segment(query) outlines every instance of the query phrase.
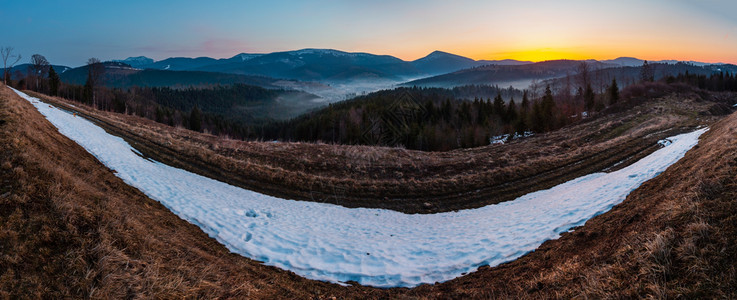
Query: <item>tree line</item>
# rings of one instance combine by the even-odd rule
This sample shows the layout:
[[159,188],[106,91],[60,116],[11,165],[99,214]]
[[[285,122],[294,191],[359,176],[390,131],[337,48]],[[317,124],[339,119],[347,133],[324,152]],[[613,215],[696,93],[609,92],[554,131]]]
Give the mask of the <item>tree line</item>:
[[300,141],[320,141],[332,143],[395,146],[427,151],[442,151],[488,145],[493,136],[518,133],[551,131],[576,121],[579,117],[572,117],[560,109],[549,86],[540,99],[530,99],[526,91],[520,91],[521,99],[512,98],[505,102],[500,93],[493,98],[468,100],[450,97],[454,91],[445,89],[412,87],[381,91],[330,106],[317,112],[307,114],[289,121],[271,124],[263,129],[265,139]]
[[675,83],[683,83],[700,89],[718,92],[737,92],[737,75],[733,73],[729,73],[721,72],[709,75],[690,74],[687,70],[685,73],[678,74],[677,76],[669,76],[665,78],[665,82],[670,84]]
[[[139,116],[161,123],[238,139],[295,141],[394,146],[427,151],[442,151],[488,145],[493,137],[507,134],[511,137],[531,132],[540,133],[551,131],[596,115],[609,106],[637,105],[630,99],[643,95],[637,91],[647,85],[651,90],[654,79],[647,67],[643,69],[640,82],[622,90],[615,79],[599,94],[592,88],[586,64],[582,63],[577,78],[577,87],[554,90],[548,85],[539,96],[533,91],[491,86],[467,86],[450,89],[406,87],[380,91],[330,105],[326,108],[285,121],[276,121],[255,117],[234,108],[260,104],[292,91],[274,90],[242,84],[201,88],[174,89],[165,87],[108,88],[101,82],[105,71],[103,63],[93,58],[87,62],[87,79],[84,85],[61,83],[58,75],[43,56],[36,54],[31,57],[31,66],[27,75],[14,82],[5,72],[4,80],[20,89],[29,89],[89,105],[97,109]],[[659,84],[682,84],[714,91],[737,91],[737,78],[732,73],[718,73],[707,76],[687,73],[663,78]],[[483,96],[470,98],[474,93],[486,95],[486,100]]]
[[254,139],[259,137],[257,131],[260,124],[270,121],[236,108],[257,105],[274,100],[278,97],[298,92],[282,90],[272,90],[244,84],[236,84],[225,86],[214,86],[206,88],[194,88],[176,89],[165,87],[132,87],[127,89],[106,87],[103,82],[105,70],[104,63],[95,58],[90,58],[87,63],[87,78],[84,85],[72,84],[62,82],[57,72],[42,55],[34,54],[26,74],[15,74],[16,81],[6,71],[3,79],[6,83],[19,89],[29,89],[52,96],[57,96],[93,107],[100,110],[139,116],[172,126],[180,127],[203,132],[243,139]]

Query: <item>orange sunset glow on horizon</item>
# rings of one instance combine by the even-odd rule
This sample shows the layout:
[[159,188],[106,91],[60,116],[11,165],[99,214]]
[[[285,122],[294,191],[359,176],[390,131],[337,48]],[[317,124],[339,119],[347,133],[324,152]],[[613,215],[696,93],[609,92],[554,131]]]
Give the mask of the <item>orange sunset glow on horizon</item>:
[[[737,63],[737,19],[729,15],[729,11],[737,11],[737,2],[721,1],[620,1],[609,3],[585,1],[562,1],[552,2],[518,1],[513,5],[495,2],[485,3],[475,3],[478,10],[457,12],[453,5],[439,3],[437,9],[422,13],[429,17],[442,20],[439,24],[411,24],[405,27],[390,34],[372,37],[371,42],[363,41],[352,42],[350,50],[394,55],[406,60],[413,60],[424,56],[433,50],[439,50],[480,60],[512,59],[530,61],[539,61],[559,59],[612,59],[625,56],[649,60],[670,60]],[[393,44],[390,51],[376,44]],[[398,46],[395,39],[404,39]]]
[[[578,0],[550,1],[442,1],[438,0],[376,1],[295,1],[283,0],[274,2],[222,1],[204,4],[193,1],[182,1],[175,6],[159,3],[132,1],[120,6],[101,3],[73,8],[62,4],[50,3],[34,11],[10,7],[14,14],[2,14],[0,25],[16,29],[4,33],[3,42],[12,45],[27,58],[35,51],[46,53],[50,60],[72,66],[81,64],[92,53],[104,60],[141,55],[158,60],[170,57],[202,57],[227,58],[240,53],[266,53],[307,48],[322,48],[390,55],[406,60],[415,60],[437,50],[481,60],[514,59],[532,61],[559,59],[611,59],[624,56],[650,60],[672,60],[737,63],[737,1],[717,0],[590,1]],[[116,14],[97,14],[93,11],[116,9]],[[127,17],[135,14],[138,21],[131,23]],[[38,38],[27,39],[30,34]]]

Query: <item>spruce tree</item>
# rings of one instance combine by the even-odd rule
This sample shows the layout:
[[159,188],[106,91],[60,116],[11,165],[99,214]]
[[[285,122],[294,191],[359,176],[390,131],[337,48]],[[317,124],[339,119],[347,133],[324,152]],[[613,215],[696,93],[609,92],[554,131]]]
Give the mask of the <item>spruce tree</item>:
[[521,134],[522,134],[526,131],[530,130],[530,119],[529,115],[530,109],[530,103],[527,90],[524,90],[523,93],[522,101],[520,105],[517,121],[515,125],[515,130]]
[[449,121],[451,120],[452,112],[452,106],[449,99],[446,99],[442,106],[442,114],[443,118],[445,121]]
[[545,131],[545,124],[543,110],[539,100],[538,102],[537,100],[533,102],[531,112],[531,129],[536,132],[540,133]]
[[58,74],[57,74],[54,69],[51,65],[48,72],[49,86],[49,92],[51,96],[57,96],[58,94],[59,87],[60,83],[60,79]]
[[486,113],[486,107],[485,101],[481,100],[479,101],[475,101],[474,103],[477,110],[477,123],[483,125],[487,123],[487,119],[488,117]]
[[546,86],[545,94],[543,97],[541,105],[543,121],[543,127],[545,131],[550,130],[556,127],[555,121],[554,114],[556,107],[550,86]]
[[504,115],[506,111],[505,112],[504,102],[500,94],[496,94],[498,95],[494,98],[493,107],[493,109],[494,113],[500,116]]
[[507,123],[509,123],[514,122],[517,118],[517,108],[514,99],[512,98],[509,103],[507,107],[505,118]]
[[584,102],[586,110],[590,112],[591,111],[593,110],[595,103],[595,95],[592,88],[590,84],[588,84],[584,93]]
[[642,66],[641,65],[640,81],[643,82],[650,82],[654,81],[654,72],[651,65],[645,60]]
[[527,90],[524,90],[523,92],[523,96],[520,109],[521,109],[521,112],[525,113],[529,110],[530,106],[529,100],[528,98],[528,94]]
[[201,124],[202,120],[201,116],[201,112],[197,106],[195,106],[191,111],[189,118],[189,126],[191,130],[196,131],[201,131]]
[[617,103],[619,99],[619,89],[615,78],[612,82],[608,90],[609,97],[610,101],[611,106],[612,105]]

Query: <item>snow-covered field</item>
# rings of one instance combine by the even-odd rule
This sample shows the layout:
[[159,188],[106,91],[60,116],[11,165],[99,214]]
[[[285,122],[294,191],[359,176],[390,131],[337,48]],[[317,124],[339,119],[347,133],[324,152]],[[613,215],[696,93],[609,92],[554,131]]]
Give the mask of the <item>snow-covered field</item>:
[[575,179],[550,189],[528,194],[515,200],[476,209],[434,214],[413,215],[380,209],[349,208],[328,204],[280,199],[246,190],[142,158],[123,139],[111,135],[85,119],[77,117],[16,91],[21,96],[30,101],[59,131],[85,148],[126,182],[163,204],[183,219],[195,224],[234,252],[295,273],[308,278],[340,283],[352,280],[362,284],[383,287],[410,286],[445,281],[475,270],[482,265],[495,265],[513,260],[537,248],[542,242],[551,239],[620,203],[633,189],[662,172],[698,143],[698,138],[706,129],[671,137],[665,147],[621,170],[610,173],[596,173]]

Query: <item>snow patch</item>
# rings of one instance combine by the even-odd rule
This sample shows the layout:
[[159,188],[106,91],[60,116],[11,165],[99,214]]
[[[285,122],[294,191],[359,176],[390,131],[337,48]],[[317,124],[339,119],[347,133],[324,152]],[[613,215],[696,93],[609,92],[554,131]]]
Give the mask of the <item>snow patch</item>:
[[329,55],[339,57],[349,57],[353,58],[362,57],[366,57],[371,56],[371,54],[363,53],[357,53],[345,52],[337,50],[331,49],[303,49],[289,52],[292,55],[302,56],[305,55],[321,55],[319,56]]
[[500,136],[494,136],[490,138],[490,143],[491,145],[498,144],[503,144],[507,142],[507,141],[514,140],[522,138],[526,138],[534,135],[534,133],[530,131],[526,131],[522,133],[516,132],[512,135],[508,134],[498,135]]
[[558,238],[560,234],[585,223],[588,219],[605,212],[624,200],[631,191],[662,172],[685,155],[698,141],[707,128],[672,137],[669,144],[631,165],[611,173],[596,173],[577,178],[549,189],[527,194],[514,200],[480,208],[434,214],[407,214],[383,209],[347,208],[330,204],[280,199],[240,188],[139,157],[123,139],[111,135],[89,121],[71,115],[15,90],[18,95],[28,100],[63,134],[78,143],[125,181],[161,203],[182,218],[194,224],[234,252],[269,265],[292,271],[307,278],[342,283],[353,280],[361,284],[382,287],[410,287],[425,283],[443,282],[473,271],[484,264],[493,266],[511,261],[535,249],[546,240]]
[[252,54],[242,53],[238,55],[240,57],[241,61],[246,62],[244,61],[250,60],[254,58],[262,56],[262,54]]
[[490,138],[490,144],[494,145],[495,144],[503,144],[509,139],[510,135],[511,134],[504,134],[502,135],[494,136]]
[[517,132],[514,133],[513,139],[525,138],[530,137],[534,135],[534,132],[530,131],[526,131],[521,134]]

